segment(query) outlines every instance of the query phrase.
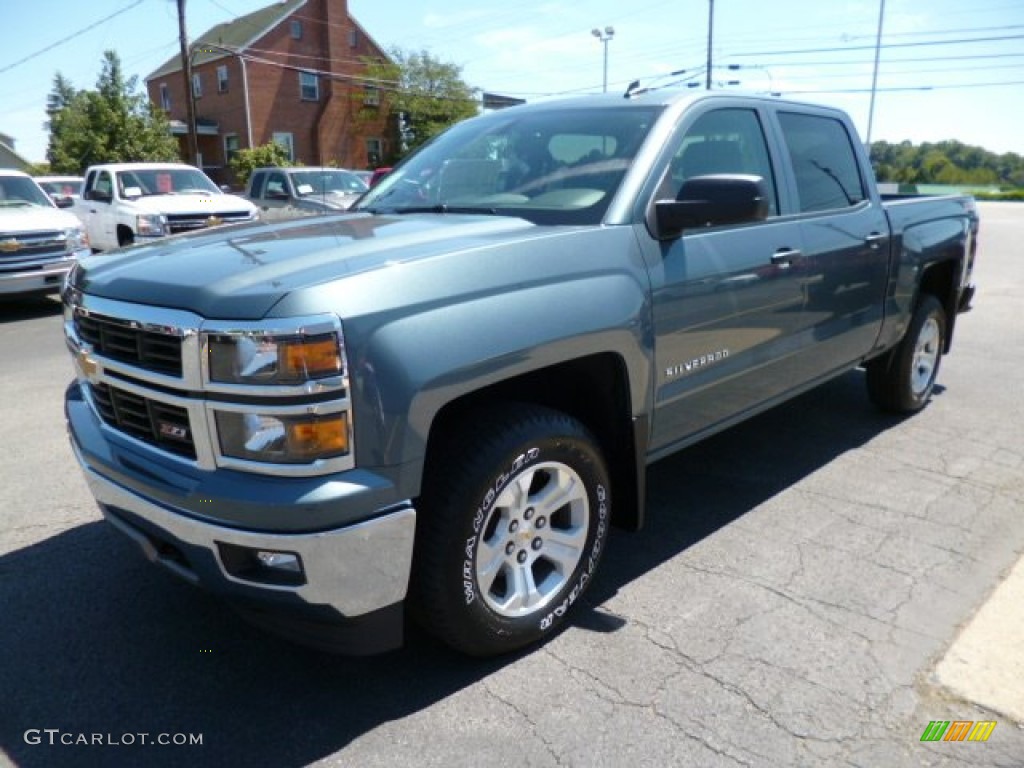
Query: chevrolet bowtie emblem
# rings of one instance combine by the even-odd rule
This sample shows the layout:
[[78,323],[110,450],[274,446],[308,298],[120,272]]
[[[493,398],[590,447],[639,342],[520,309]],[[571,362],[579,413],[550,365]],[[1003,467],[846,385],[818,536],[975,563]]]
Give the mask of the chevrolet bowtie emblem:
[[15,238],[10,238],[0,241],[0,251],[7,253],[12,253],[22,249],[22,244]]
[[79,350],[77,356],[80,369],[85,377],[90,379],[98,373],[99,365],[86,350]]
[[206,225],[209,227],[217,226],[223,223],[223,219],[218,216],[212,215],[206,219]]

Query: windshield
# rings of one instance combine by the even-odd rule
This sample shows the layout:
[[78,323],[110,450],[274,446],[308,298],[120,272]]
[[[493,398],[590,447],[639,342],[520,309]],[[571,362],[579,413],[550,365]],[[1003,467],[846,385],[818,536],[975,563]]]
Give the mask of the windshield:
[[635,155],[661,110],[657,107],[641,106],[596,107],[591,108],[507,110],[460,123],[433,140],[372,188],[353,210],[388,213],[433,212],[474,212],[518,216],[538,224],[599,224]]
[[36,180],[40,187],[51,196],[76,196],[80,194],[82,179],[67,179],[65,180]]
[[18,176],[0,176],[0,207],[14,207],[37,206],[52,208],[54,204],[38,185],[30,178]]
[[292,173],[294,185],[297,195],[301,197],[330,195],[361,194],[368,189],[367,185],[356,175],[347,171],[339,170],[329,170],[327,171],[301,171]]
[[196,169],[160,168],[156,169],[134,169],[130,171],[123,171],[116,174],[119,195],[124,198],[170,194],[193,194],[200,195],[221,194],[220,190],[203,173]]

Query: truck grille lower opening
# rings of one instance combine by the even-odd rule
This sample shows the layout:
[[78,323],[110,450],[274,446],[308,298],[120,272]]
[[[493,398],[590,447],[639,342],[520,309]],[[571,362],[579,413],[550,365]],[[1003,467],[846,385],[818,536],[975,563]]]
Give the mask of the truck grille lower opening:
[[188,413],[186,409],[150,399],[103,383],[90,384],[92,397],[101,418],[108,425],[124,433],[167,451],[192,459],[197,458]]

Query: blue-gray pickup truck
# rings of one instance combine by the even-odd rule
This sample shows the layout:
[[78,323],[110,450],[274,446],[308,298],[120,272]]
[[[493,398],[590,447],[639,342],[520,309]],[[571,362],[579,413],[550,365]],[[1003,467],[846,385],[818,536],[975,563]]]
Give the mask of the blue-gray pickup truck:
[[460,122],[405,161],[346,213],[275,224],[252,222],[155,241],[81,260],[64,287],[64,329],[77,374],[65,398],[72,447],[106,519],[169,570],[222,596],[252,621],[303,642],[353,653],[379,652],[400,645],[407,615],[460,651],[487,656],[533,644],[559,629],[594,577],[612,524],[633,529],[643,523],[646,465],[856,367],[863,367],[869,396],[884,409],[907,413],[926,406],[959,314],[970,306],[978,219],[967,196],[881,201],[868,160],[847,116],[833,109],[767,98],[660,91],[629,98],[595,97],[525,105]]

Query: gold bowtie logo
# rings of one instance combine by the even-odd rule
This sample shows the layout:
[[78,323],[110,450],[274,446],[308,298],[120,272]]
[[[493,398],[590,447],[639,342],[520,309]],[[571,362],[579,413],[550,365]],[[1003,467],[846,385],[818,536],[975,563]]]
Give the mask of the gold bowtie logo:
[[22,249],[22,244],[15,238],[10,238],[0,241],[0,251],[7,253],[12,253]]

